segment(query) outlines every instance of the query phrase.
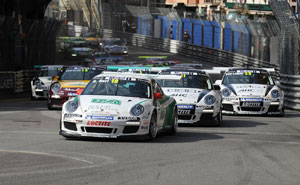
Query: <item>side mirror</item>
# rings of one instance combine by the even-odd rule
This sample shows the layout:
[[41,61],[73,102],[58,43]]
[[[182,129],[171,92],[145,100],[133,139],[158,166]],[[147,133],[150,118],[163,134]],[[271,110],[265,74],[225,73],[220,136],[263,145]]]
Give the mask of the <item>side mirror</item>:
[[52,81],[58,81],[59,77],[60,76],[52,76]]
[[214,86],[213,84],[214,90],[220,91],[221,90],[220,86],[215,84]]
[[163,95],[160,93],[154,93],[154,100],[161,99],[163,98]]
[[219,85],[219,87],[222,83],[222,80],[216,80],[214,84],[215,85]]
[[76,93],[78,95],[80,95],[83,91],[84,89],[81,88],[77,90]]

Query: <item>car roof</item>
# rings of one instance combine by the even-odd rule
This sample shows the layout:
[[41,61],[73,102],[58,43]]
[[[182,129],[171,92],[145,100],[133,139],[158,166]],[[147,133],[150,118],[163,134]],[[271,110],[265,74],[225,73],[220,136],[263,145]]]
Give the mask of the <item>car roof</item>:
[[179,76],[171,75],[164,75],[146,74],[129,73],[125,73],[113,72],[105,71],[100,74],[94,77],[94,79],[100,78],[103,77],[119,77],[132,78],[143,79],[149,81],[151,81],[153,79],[157,79],[161,80],[165,79],[174,80],[179,80],[183,77]]
[[182,68],[174,66],[175,67],[170,67],[172,68],[164,70],[161,72],[194,72],[205,75],[208,74],[204,71],[196,69],[192,69]]
[[228,73],[229,72],[241,70],[247,70],[260,71],[268,73],[268,70],[261,68],[232,68],[228,69]]

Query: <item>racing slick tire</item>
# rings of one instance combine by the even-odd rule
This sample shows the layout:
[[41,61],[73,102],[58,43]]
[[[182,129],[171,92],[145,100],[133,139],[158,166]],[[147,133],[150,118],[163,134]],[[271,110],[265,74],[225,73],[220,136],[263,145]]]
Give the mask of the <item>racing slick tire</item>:
[[49,103],[47,101],[47,106],[48,110],[54,110],[53,106]]
[[172,120],[172,126],[169,132],[170,135],[175,135],[177,133],[178,123],[178,115],[177,115],[178,113],[177,108],[175,108],[173,113]]
[[216,118],[216,122],[215,127],[219,127],[221,125],[223,117],[222,112],[222,111],[221,109]]
[[282,109],[280,111],[279,117],[284,117],[285,113],[284,107],[282,107]]
[[158,132],[157,128],[157,124],[156,121],[157,123],[157,118],[156,113],[153,113],[151,117],[150,123],[149,126],[148,140],[152,141],[153,140],[156,138]]

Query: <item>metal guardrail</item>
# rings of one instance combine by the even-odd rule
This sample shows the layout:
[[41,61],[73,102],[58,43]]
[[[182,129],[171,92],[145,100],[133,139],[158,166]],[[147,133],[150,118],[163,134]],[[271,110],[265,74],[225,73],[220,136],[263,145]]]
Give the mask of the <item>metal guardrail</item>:
[[280,83],[281,83],[280,87],[284,90],[285,94],[285,104],[284,106],[289,109],[300,110],[300,75],[289,75],[281,74],[280,77]]
[[106,38],[113,37],[117,37],[127,41],[127,44],[138,47],[150,48],[151,49],[169,52],[189,57],[193,57],[199,59],[204,62],[213,63],[221,66],[230,67],[241,67],[247,65],[255,67],[274,68],[279,72],[279,65],[275,65],[267,62],[252,58],[242,55],[222,50],[195,45],[180,41],[176,40],[165,39],[159,38],[155,38],[143,35],[131,33],[122,32],[109,30],[108,29],[99,30],[102,36]]

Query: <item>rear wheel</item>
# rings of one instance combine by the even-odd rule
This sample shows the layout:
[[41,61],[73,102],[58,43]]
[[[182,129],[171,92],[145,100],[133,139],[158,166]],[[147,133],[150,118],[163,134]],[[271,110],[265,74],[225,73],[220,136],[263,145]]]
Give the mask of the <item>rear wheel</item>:
[[47,104],[48,110],[54,110],[54,109],[50,102],[49,101],[48,99]]
[[157,124],[156,113],[153,113],[151,117],[149,128],[149,131],[148,136],[149,140],[152,140],[156,138],[158,130],[157,129]]

